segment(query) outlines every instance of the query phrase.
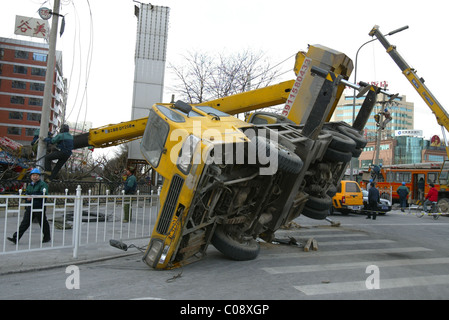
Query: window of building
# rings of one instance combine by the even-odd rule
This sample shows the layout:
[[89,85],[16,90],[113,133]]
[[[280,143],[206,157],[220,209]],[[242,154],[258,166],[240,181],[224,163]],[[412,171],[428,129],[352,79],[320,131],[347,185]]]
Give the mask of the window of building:
[[41,114],[37,113],[33,113],[29,112],[27,114],[27,120],[30,121],[35,121],[40,122],[41,118]]
[[16,120],[23,120],[23,114],[22,112],[10,111],[9,114],[9,119]]
[[34,128],[26,128],[25,131],[25,135],[28,136],[34,136],[34,133],[36,129]]
[[46,69],[42,68],[36,68],[32,67],[31,70],[31,75],[40,76],[45,76],[46,74]]
[[33,53],[33,60],[37,61],[46,62],[47,60],[47,55],[45,54],[37,53]]
[[26,51],[19,50],[15,50],[15,58],[24,59],[28,59],[28,52]]
[[7,134],[12,135],[21,135],[21,128],[15,127],[8,127],[7,130]]
[[29,100],[28,104],[31,105],[38,106],[42,106],[43,104],[43,99],[37,98],[29,98]]
[[27,74],[27,67],[22,66],[18,65],[14,65],[13,70],[14,73],[23,74]]
[[24,104],[25,102],[25,98],[20,96],[11,96],[10,101],[13,104]]
[[34,82],[30,83],[30,90],[39,91],[44,91],[45,84],[43,83],[37,83]]
[[19,89],[26,89],[26,82],[22,81],[17,81],[16,80],[12,81],[12,85],[11,83],[12,88]]
[[428,160],[432,162],[443,162],[445,160],[445,156],[441,155],[428,155]]

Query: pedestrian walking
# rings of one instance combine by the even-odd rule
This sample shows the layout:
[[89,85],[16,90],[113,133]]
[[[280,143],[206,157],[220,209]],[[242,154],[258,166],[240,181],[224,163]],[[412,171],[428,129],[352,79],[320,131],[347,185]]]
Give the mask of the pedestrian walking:
[[427,207],[427,205],[432,205],[432,202],[438,202],[438,191],[435,187],[433,183],[429,183],[430,189],[428,193],[425,198],[425,200],[423,204],[423,211],[428,212]]
[[[135,167],[128,167],[126,170],[126,176],[127,176],[124,187],[125,195],[132,195],[136,193],[137,187],[137,180],[134,174],[135,174]],[[125,200],[124,207],[124,217],[123,222],[126,223],[132,220],[132,211],[130,211],[130,208],[131,198]]]
[[[30,197],[26,199],[26,203],[31,203],[32,205],[25,208],[24,216],[19,227],[18,234],[15,232],[12,237],[8,237],[7,239],[15,244],[17,243],[29,227],[32,221],[33,217],[36,217],[42,230],[43,234],[43,238],[42,242],[45,243],[51,240],[49,224],[45,212],[47,208],[43,208],[44,198],[32,198]],[[41,171],[37,168],[31,169],[31,182],[26,189],[25,194],[28,195],[44,195],[44,189],[46,190],[46,194],[48,194],[48,185],[41,179]]]
[[371,219],[371,215],[373,216],[372,220],[376,220],[378,208],[378,204],[380,201],[380,195],[379,191],[376,187],[375,182],[372,182],[371,185],[370,189],[368,191],[368,200],[369,208],[368,215],[366,219]]
[[404,210],[407,206],[407,197],[409,193],[409,189],[406,187],[405,182],[402,182],[402,185],[398,187],[396,191],[399,196],[401,211],[404,212]]

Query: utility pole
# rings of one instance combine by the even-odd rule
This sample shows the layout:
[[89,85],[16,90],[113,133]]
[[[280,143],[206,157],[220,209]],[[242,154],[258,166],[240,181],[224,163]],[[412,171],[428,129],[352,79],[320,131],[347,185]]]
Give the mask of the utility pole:
[[38,161],[37,166],[44,169],[44,159],[46,152],[46,144],[44,140],[47,136],[49,129],[49,122],[52,99],[55,63],[55,57],[57,34],[59,15],[60,0],[54,0],[54,7],[52,13],[52,21],[49,42],[49,49],[47,59],[47,64],[44,93],[41,117],[39,138],[38,142],[37,157]]
[[[379,160],[380,144],[382,137],[382,129],[383,131],[382,124],[384,119],[383,115],[383,111],[385,107],[386,103],[385,94],[383,94],[383,99],[381,103],[381,110],[380,115],[379,126],[377,134],[376,144],[375,155],[375,160],[374,164],[377,165],[379,165]],[[384,89],[386,92],[386,87]]]

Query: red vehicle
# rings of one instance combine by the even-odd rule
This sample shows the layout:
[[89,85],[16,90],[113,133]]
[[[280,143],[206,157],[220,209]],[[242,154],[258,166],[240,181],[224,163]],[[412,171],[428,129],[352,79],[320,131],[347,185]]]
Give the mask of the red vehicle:
[[[403,181],[410,191],[409,197],[411,197],[412,203],[416,203],[424,198],[427,194],[430,188],[429,184],[433,183],[438,191],[440,187],[438,179],[441,169],[442,163],[421,163],[419,164],[409,164],[399,165],[383,166],[379,175],[375,181],[382,197],[380,198],[389,199],[393,202],[399,202],[399,196],[396,191]],[[365,173],[364,180],[361,186],[366,189],[367,182],[371,177],[371,172]],[[424,182],[424,193],[420,196],[419,187],[419,182],[422,178]]]

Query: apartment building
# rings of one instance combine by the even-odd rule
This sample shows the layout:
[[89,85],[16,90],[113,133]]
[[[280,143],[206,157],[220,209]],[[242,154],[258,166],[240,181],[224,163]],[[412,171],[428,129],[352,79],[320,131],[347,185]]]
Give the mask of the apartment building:
[[[33,138],[35,131],[40,128],[40,124],[47,67],[48,44],[0,37],[0,136],[6,136],[24,145],[29,144]],[[57,50],[52,93],[52,100],[49,123],[49,131],[55,132],[63,123],[66,101],[66,91],[67,84],[62,72],[62,53]]]

